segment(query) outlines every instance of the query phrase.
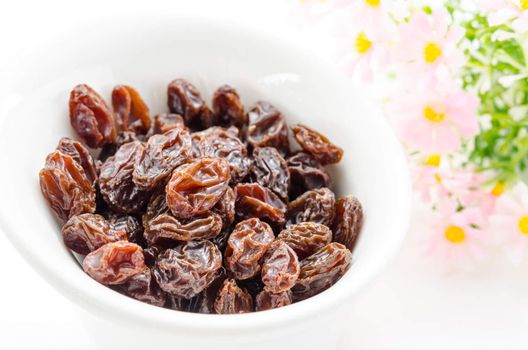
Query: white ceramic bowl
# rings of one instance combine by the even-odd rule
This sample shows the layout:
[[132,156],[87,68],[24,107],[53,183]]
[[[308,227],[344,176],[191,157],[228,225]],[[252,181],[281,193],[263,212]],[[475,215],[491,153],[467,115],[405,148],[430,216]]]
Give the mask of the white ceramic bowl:
[[[284,349],[288,347],[307,349],[330,349],[335,347],[344,328],[355,294],[371,280],[397,251],[406,231],[410,209],[409,181],[402,150],[378,110],[361,91],[310,54],[279,38],[226,23],[199,19],[167,18],[150,21],[118,19],[79,27],[52,42],[40,43],[33,53],[13,63],[11,80],[2,82],[10,86],[10,95],[2,97],[5,112],[0,117],[0,227],[31,265],[53,286],[96,318],[88,318],[86,324],[103,347],[137,349],[165,347],[200,349]],[[181,76],[195,84],[208,100],[219,84],[227,83],[237,88],[247,107],[259,99],[270,101],[285,114],[290,124],[301,122],[322,132],[346,150],[343,161],[332,170],[336,177],[337,195],[356,194],[364,204],[365,222],[350,271],[332,288],[310,299],[281,309],[242,315],[199,315],[157,308],[123,296],[99,284],[84,274],[61,240],[59,225],[40,194],[37,175],[47,154],[53,150],[61,136],[75,136],[69,126],[67,106],[68,93],[74,85],[85,81],[108,98],[114,84],[126,83],[138,88],[154,114],[166,110],[166,87],[169,81]]]

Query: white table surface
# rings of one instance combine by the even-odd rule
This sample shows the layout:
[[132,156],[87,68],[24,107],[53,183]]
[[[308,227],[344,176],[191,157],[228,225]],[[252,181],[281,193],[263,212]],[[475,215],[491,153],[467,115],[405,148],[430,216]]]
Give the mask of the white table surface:
[[[528,349],[528,264],[514,267],[499,257],[469,273],[446,274],[426,263],[416,242],[417,232],[408,237],[400,254],[358,299],[349,330],[349,349]],[[69,1],[0,1],[0,92],[7,87],[1,85],[2,64],[13,56],[30,48],[32,40],[42,40],[73,25],[81,16],[110,16],[118,10],[148,15],[162,9],[171,13],[198,13],[207,8],[211,13],[267,27],[283,24],[286,13],[284,1],[180,1],[160,2],[148,1],[150,7],[144,8],[146,1],[126,1],[125,11],[117,2],[110,4],[98,1],[81,2]],[[0,285],[0,349],[94,349],[93,343],[84,329],[76,307],[60,295],[31,269],[9,243],[4,235],[0,234],[2,277]]]

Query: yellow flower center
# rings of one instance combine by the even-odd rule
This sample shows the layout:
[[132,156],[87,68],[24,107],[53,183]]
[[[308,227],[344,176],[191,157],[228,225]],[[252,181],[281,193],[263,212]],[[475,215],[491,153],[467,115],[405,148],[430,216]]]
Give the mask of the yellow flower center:
[[453,243],[460,243],[464,241],[465,239],[465,232],[461,227],[454,225],[448,226],[444,233],[447,240]]
[[372,7],[376,7],[380,4],[381,0],[364,0],[366,4]]
[[528,235],[528,215],[523,215],[519,220],[518,225],[519,231],[523,234]]
[[425,46],[424,51],[424,59],[426,63],[434,63],[442,53],[442,51],[440,47],[435,43],[429,43]]
[[441,184],[442,182],[442,178],[440,177],[441,176],[435,173],[434,176],[434,177],[438,184]]
[[372,45],[372,43],[368,38],[364,32],[362,32],[357,36],[355,44],[355,48],[357,52],[361,54],[365,53],[369,50]]
[[441,161],[441,156],[438,154],[431,154],[426,158],[425,163],[425,165],[430,166],[437,167],[440,165]]
[[426,106],[424,109],[423,114],[424,112],[424,117],[428,120],[435,123],[439,123],[445,120],[445,113],[439,113],[429,106]]
[[503,182],[497,182],[495,186],[492,188],[491,193],[493,196],[498,197],[502,195],[505,190],[505,186]]
[[528,0],[520,0],[520,5],[522,10],[528,10]]

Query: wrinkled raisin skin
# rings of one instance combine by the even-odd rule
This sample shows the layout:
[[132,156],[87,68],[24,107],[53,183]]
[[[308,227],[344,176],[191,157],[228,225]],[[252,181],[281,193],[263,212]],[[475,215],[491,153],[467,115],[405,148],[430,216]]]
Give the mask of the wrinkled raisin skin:
[[264,289],[272,293],[280,293],[288,290],[295,285],[300,272],[299,260],[294,250],[288,246],[284,241],[276,240],[271,245],[263,259],[261,275],[262,281],[265,285]]
[[228,227],[234,222],[235,216],[235,194],[234,190],[229,186],[224,194],[212,209],[213,212],[217,213],[221,217],[224,227]]
[[149,110],[147,106],[137,91],[132,87],[125,85],[117,85],[112,92],[112,103],[114,112],[117,120],[116,121],[121,130],[144,134],[148,131],[151,125]]
[[287,163],[277,150],[271,147],[263,147],[253,149],[253,164],[251,171],[252,179],[261,185],[271,190],[282,199],[287,201],[288,195],[290,183],[290,177]]
[[69,156],[82,167],[88,180],[93,185],[98,176],[97,168],[94,160],[89,152],[80,142],[72,140],[65,137],[60,140],[56,150],[64,154]]
[[250,278],[258,274],[261,268],[261,259],[269,248],[274,239],[274,235],[270,226],[256,218],[252,218],[238,223],[229,237],[225,254],[225,266],[232,276],[239,280]]
[[80,254],[85,255],[95,250],[108,243],[127,239],[126,231],[122,230],[115,230],[102,216],[95,214],[90,214],[86,213],[71,217],[62,228],[62,236],[66,246],[73,251]]
[[88,275],[101,284],[112,285],[122,284],[126,282],[136,275],[145,271],[146,267],[144,260],[143,251],[141,247],[136,244],[125,241],[119,241],[106,244],[94,251],[88,254],[83,261],[83,269]]
[[329,141],[325,136],[305,126],[299,124],[293,127],[292,130],[297,141],[305,151],[311,154],[323,165],[338,163],[341,159],[343,154],[343,150]]
[[301,261],[301,269],[299,277],[296,284],[292,289],[293,296],[295,301],[303,300],[319,293],[327,289],[338,281],[349,269],[352,259],[352,254],[345,246],[339,243],[334,242],[327,245],[309,257]]
[[239,314],[253,311],[253,298],[246,290],[239,288],[234,279],[226,279],[224,282],[218,294],[214,304],[214,308],[217,314]]
[[225,160],[218,158],[201,158],[185,164],[175,169],[169,182],[166,188],[166,198],[168,206],[175,217],[183,219],[202,214],[213,208],[223,195],[227,189],[230,178],[229,169],[229,165]]
[[286,205],[273,192],[258,184],[254,183],[242,183],[244,184],[239,184],[235,187],[236,201],[236,212],[239,217],[244,218],[255,217],[267,220],[271,223],[281,225],[284,223],[284,217],[286,210]]
[[73,158],[58,151],[55,151],[47,157],[45,167],[40,171],[39,176],[41,192],[59,218],[66,220],[72,216],[84,213],[93,213],[95,210],[95,192],[82,167]]
[[222,262],[222,255],[216,246],[209,241],[192,241],[172,249],[168,249],[159,255],[154,271],[154,275],[158,284],[164,291],[186,299],[192,298],[201,292],[211,284],[216,276],[217,270],[221,268]]
[[330,187],[331,183],[330,176],[319,162],[311,155],[305,152],[298,152],[287,159],[287,164],[290,177],[290,198],[294,198],[309,190],[325,187]]
[[286,306],[292,304],[292,295],[290,290],[279,293],[271,293],[265,290],[257,295],[255,299],[255,311],[262,311],[269,310]]
[[281,231],[276,238],[283,241],[287,244],[297,253],[299,259],[303,259],[313,254],[320,249],[331,242],[332,238],[332,231],[327,226],[311,222],[302,222],[302,223],[291,225]]
[[333,224],[334,240],[335,241],[344,245],[351,250],[354,248],[363,224],[363,212],[362,205],[356,197],[349,195],[337,201],[335,207],[335,215]]
[[155,116],[150,130],[148,136],[159,134],[163,134],[171,129],[176,128],[184,128],[185,126],[183,118],[179,114],[167,113],[162,113]]
[[239,96],[235,89],[228,85],[223,85],[215,91],[213,98],[213,119],[211,125],[206,125],[209,126],[216,125],[226,127],[231,126],[235,126],[241,129],[248,125],[248,116],[244,113],[244,109]]
[[99,180],[101,193],[106,203],[114,210],[120,213],[131,214],[140,212],[145,206],[149,198],[150,193],[139,188],[133,181],[133,172],[137,161],[145,151],[145,145],[139,141],[135,141],[121,146],[114,156],[107,159],[101,167]]
[[308,191],[293,201],[289,203],[288,207],[287,220],[286,226],[293,224],[304,222],[313,222],[322,224],[327,226],[331,225],[334,216],[335,196],[333,192],[327,188],[319,189]]
[[165,305],[166,301],[166,295],[159,287],[153,277],[151,270],[147,268],[145,271],[134,276],[124,284],[118,286],[118,291],[137,300],[160,307]]
[[71,124],[78,134],[89,147],[94,148],[100,147],[106,144],[113,143],[116,136],[116,132],[114,116],[104,100],[98,93],[86,84],[81,84],[74,87],[70,94],[69,107]]
[[268,103],[260,101],[247,113],[250,120],[248,131],[247,141],[253,148],[260,147],[275,147],[284,157],[290,153],[290,149],[288,135],[288,128],[284,117],[275,107]]
[[203,121],[210,118],[211,112],[205,103],[196,87],[195,87],[184,79],[176,79],[169,84],[167,93],[168,95],[168,106],[171,113],[180,114],[184,119],[185,125],[193,129],[200,129],[204,123]]

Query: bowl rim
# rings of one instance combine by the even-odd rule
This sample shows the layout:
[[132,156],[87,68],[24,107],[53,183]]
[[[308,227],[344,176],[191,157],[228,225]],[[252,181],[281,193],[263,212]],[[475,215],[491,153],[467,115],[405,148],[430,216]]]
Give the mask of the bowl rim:
[[[340,283],[318,295],[283,308],[237,315],[209,315],[189,313],[166,309],[138,302],[131,298],[125,298],[92,280],[93,288],[83,290],[61,273],[60,268],[49,265],[45,259],[34,252],[18,238],[13,223],[9,221],[7,210],[0,210],[0,229],[26,261],[51,285],[74,303],[95,314],[102,315],[107,319],[120,320],[126,318],[140,325],[147,325],[172,330],[176,327],[182,331],[196,333],[211,331],[223,335],[244,330],[264,330],[317,317],[325,310],[337,309],[368,284],[397,253],[408,230],[411,213],[411,184],[406,159],[404,152],[394,134],[380,112],[371,117],[380,119],[380,127],[384,128],[391,140],[387,140],[394,146],[392,151],[398,165],[396,169],[391,169],[391,176],[397,176],[401,186],[398,222],[394,222],[391,232],[393,244],[386,257],[376,262],[367,275],[348,284]],[[271,43],[282,50],[288,50],[306,60],[311,60],[310,64],[317,67],[342,86],[350,86],[352,82],[341,76],[322,58],[315,55],[290,37],[267,31],[244,24],[207,16],[192,15],[178,16],[162,16],[156,18],[158,25],[165,23],[159,21],[179,21],[184,26],[201,26],[210,30],[237,30],[253,37],[257,40]],[[74,36],[77,30],[81,30],[85,27],[83,20],[76,28],[50,40],[47,44],[51,46],[61,42],[66,38]],[[99,21],[105,25],[111,25],[117,20],[113,18]],[[133,24],[135,18],[128,17],[119,23]],[[10,113],[8,111],[0,117],[0,123]],[[0,203],[0,208],[9,208],[5,203]]]

